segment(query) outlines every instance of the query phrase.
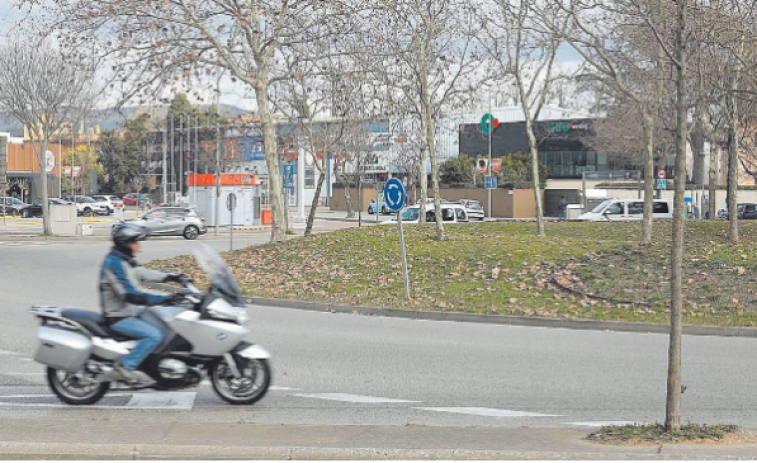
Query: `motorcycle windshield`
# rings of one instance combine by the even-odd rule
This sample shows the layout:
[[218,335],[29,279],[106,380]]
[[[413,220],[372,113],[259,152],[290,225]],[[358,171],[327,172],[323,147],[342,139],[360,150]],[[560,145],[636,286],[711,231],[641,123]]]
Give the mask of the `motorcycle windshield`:
[[238,306],[244,307],[246,302],[230,269],[221,256],[211,247],[203,243],[198,243],[198,247],[194,251],[195,257],[201,267],[209,277],[214,288],[221,292],[231,302]]

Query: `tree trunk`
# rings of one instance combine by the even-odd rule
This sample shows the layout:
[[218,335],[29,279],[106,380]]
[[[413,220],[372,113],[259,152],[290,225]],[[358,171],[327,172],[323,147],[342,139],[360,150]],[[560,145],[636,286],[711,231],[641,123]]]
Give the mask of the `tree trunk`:
[[[315,214],[323,184],[326,177],[323,172],[323,170],[319,170],[319,175],[314,197],[311,206],[310,212],[309,212],[305,231],[303,236],[308,236],[312,233],[312,229],[314,221]],[[324,153],[324,159],[325,157],[325,151]],[[325,164],[325,158],[324,161]]]
[[[425,145],[421,151],[421,160],[418,172],[420,193],[421,202],[419,206],[419,223],[426,223],[426,208],[428,183],[427,178],[426,167],[427,153]],[[424,133],[424,139],[426,136],[424,131]]]
[[[531,120],[530,115],[526,115],[526,130],[529,142],[531,158],[531,165],[536,208],[537,217],[537,234],[542,237],[545,236],[545,231],[542,201],[540,193],[540,186],[538,152],[538,148]],[[524,112],[528,111],[527,106]]]
[[[431,172],[434,200],[434,207],[436,224],[435,228],[437,240],[441,241],[445,239],[445,234],[441,209],[441,203],[439,187],[439,170],[436,157],[435,144],[434,124],[428,85],[428,79],[425,54],[422,47],[419,47],[420,74],[421,88],[422,127],[428,150],[431,167]],[[423,170],[425,175],[425,162]]]
[[283,197],[282,180],[280,174],[278,153],[274,122],[271,114],[268,95],[267,74],[262,70],[259,77],[260,80],[256,88],[256,98],[258,105],[260,119],[263,130],[263,137],[266,165],[268,172],[272,213],[271,243],[285,240],[285,216],[286,212]]
[[672,232],[671,268],[671,321],[669,345],[669,359],[667,385],[666,419],[665,424],[667,431],[679,431],[681,426],[681,346],[682,324],[681,318],[683,297],[682,286],[682,262],[684,231],[684,204],[686,168],[687,118],[686,85],[687,59],[686,45],[684,38],[688,32],[686,26],[687,0],[679,0],[677,13],[676,48],[676,110],[677,116],[676,141],[675,180],[674,213]]
[[739,235],[737,211],[738,159],[738,134],[737,105],[736,86],[734,77],[731,84],[731,90],[727,96],[729,104],[727,105],[729,122],[728,126],[728,193],[727,193],[729,217],[728,239],[733,245],[738,244],[739,239]]
[[644,150],[644,203],[642,227],[641,246],[650,245],[652,241],[653,219],[653,207],[655,174],[654,157],[653,130],[654,120],[646,111],[642,111]]
[[710,155],[709,178],[709,219],[714,220],[717,212],[716,193],[717,171],[717,159],[719,150],[716,143],[711,138],[710,143]]

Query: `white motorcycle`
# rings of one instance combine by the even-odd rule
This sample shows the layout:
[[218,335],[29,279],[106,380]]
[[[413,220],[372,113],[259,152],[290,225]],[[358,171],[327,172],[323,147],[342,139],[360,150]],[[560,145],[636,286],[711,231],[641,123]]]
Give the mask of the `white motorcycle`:
[[248,334],[246,304],[234,277],[224,261],[212,248],[201,244],[195,253],[197,260],[210,278],[211,285],[207,292],[200,291],[188,280],[182,281],[185,303],[169,307],[154,307],[143,310],[139,317],[162,330],[165,340],[141,365],[139,369],[156,381],[146,386],[121,382],[112,365],[131,350],[137,341],[109,329],[99,313],[67,307],[34,306],[29,310],[40,322],[38,334],[39,341],[34,360],[47,366],[47,378],[50,388],[63,402],[74,405],[87,405],[97,403],[114,384],[127,389],[151,389],[167,391],[195,387],[207,374],[216,393],[224,400],[232,404],[253,404],[265,395],[271,382],[270,355],[262,346],[243,341],[243,337]]

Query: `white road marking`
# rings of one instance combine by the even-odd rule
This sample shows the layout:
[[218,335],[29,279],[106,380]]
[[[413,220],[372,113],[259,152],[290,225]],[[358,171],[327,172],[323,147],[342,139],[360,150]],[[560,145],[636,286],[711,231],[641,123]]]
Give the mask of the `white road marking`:
[[47,374],[38,372],[36,373],[32,373],[16,372],[8,373],[4,372],[0,372],[0,375],[11,376],[44,376]]
[[510,410],[479,407],[414,407],[419,410],[443,412],[476,415],[480,416],[499,417],[556,417],[561,415],[544,414],[538,413]]
[[622,426],[627,425],[642,424],[650,421],[595,421],[591,422],[569,422],[564,424],[570,425],[591,427],[614,426]]
[[148,393],[134,394],[129,402],[122,408],[159,409],[182,410],[192,410],[197,392],[158,392],[156,393]]
[[[0,395],[0,399],[17,398],[56,398],[57,396],[50,394],[10,394],[8,395]],[[119,393],[113,394],[107,394],[106,397],[127,397],[135,394]],[[38,404],[41,405],[46,405],[44,404]],[[17,403],[13,403],[14,405]]]
[[321,399],[345,402],[362,403],[417,403],[420,401],[416,401],[388,398],[367,396],[339,393],[318,393],[314,394],[291,394],[297,397]]
[[[159,392],[157,393],[121,393],[107,394],[105,398],[112,397],[131,397],[128,403],[122,406],[118,405],[104,405],[76,406],[76,408],[84,407],[87,408],[102,409],[167,410],[192,410],[196,396],[196,392]],[[7,401],[0,401],[0,406],[17,407],[39,407],[62,408],[70,408],[73,406],[60,403],[9,402]],[[0,400],[5,399],[44,399],[56,398],[56,396],[51,394],[13,394],[9,395],[0,395]]]
[[15,352],[3,350],[0,350],[0,355],[10,355],[14,356],[23,355],[23,354]]

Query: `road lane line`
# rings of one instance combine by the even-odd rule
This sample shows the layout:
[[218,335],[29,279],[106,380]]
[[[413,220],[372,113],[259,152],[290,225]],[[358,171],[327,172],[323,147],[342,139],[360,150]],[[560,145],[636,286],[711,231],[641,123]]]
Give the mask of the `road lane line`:
[[414,407],[418,410],[442,412],[494,417],[500,418],[505,417],[558,417],[564,415],[557,415],[520,411],[491,408],[477,407]]
[[420,401],[416,401],[390,398],[366,396],[340,393],[318,393],[314,394],[291,394],[296,397],[311,398],[327,400],[357,403],[420,403]]

